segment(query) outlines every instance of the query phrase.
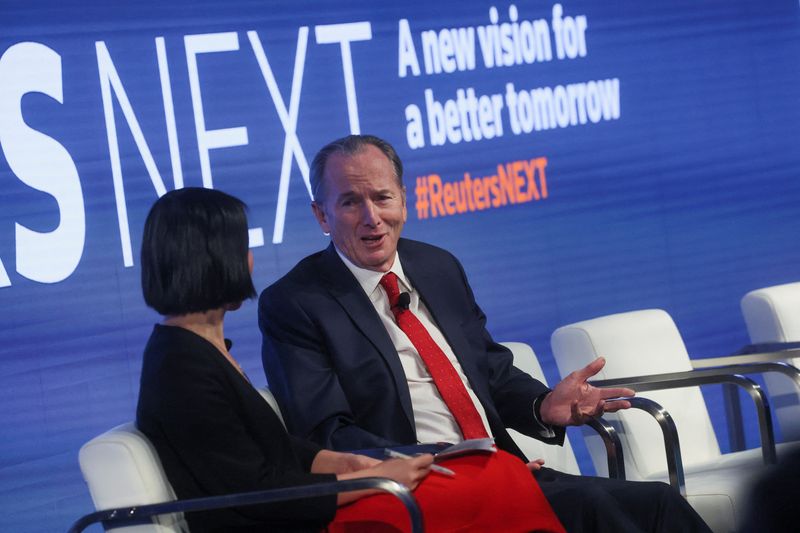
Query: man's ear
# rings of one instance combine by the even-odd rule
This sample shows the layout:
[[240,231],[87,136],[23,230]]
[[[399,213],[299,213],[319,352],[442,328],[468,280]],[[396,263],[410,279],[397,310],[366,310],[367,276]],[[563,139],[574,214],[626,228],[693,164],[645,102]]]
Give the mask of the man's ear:
[[325,212],[323,206],[312,200],[311,207],[313,212],[316,219],[321,228],[326,235],[330,235],[330,230]]

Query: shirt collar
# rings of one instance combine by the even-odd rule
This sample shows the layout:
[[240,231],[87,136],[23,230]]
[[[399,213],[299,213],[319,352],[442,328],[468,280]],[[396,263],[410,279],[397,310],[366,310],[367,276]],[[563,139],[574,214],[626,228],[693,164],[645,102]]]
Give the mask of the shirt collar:
[[[352,273],[365,292],[368,296],[372,295],[378,286],[382,277],[387,273],[383,272],[378,272],[357,266],[350,261],[339,249],[334,246],[337,253],[347,267]],[[401,286],[401,293],[404,289],[411,292],[412,288],[403,271],[398,252],[396,251],[392,266],[389,270],[397,275]]]

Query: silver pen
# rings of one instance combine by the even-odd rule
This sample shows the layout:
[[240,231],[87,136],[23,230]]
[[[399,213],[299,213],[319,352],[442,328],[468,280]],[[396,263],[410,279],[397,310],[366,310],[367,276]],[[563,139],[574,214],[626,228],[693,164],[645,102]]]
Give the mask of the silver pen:
[[[392,458],[405,459],[409,459],[413,458],[413,456],[394,450],[387,448],[384,451],[385,456]],[[455,477],[455,472],[449,469],[442,466],[436,464],[432,464],[430,468],[434,471],[451,477]]]

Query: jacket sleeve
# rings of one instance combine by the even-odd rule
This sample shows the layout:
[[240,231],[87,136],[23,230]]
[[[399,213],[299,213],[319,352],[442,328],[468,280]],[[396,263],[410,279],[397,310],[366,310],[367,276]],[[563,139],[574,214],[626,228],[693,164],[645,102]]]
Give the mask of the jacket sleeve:
[[[273,438],[268,442],[257,442],[249,430],[223,373],[211,366],[198,362],[194,354],[176,354],[165,357],[156,386],[159,397],[161,430],[170,447],[179,451],[179,458],[195,478],[198,485],[209,494],[224,494],[305,485],[336,480],[336,476],[328,474],[312,474],[297,462],[310,462],[318,449],[309,445],[300,450],[295,449],[294,444],[276,418]],[[317,498],[248,506],[237,509],[238,513],[250,519],[269,522],[311,522],[326,523],[332,519],[336,511],[336,495]]]
[[273,286],[263,292],[259,301],[259,326],[263,335],[262,358],[270,389],[274,394],[285,417],[290,432],[300,437],[308,438],[324,447],[339,450],[355,450],[390,446],[402,444],[388,440],[359,426],[341,384],[324,339],[311,317],[305,312],[298,298],[287,290]]
[[549,392],[551,388],[513,365],[513,355],[509,349],[494,340],[486,327],[487,318],[477,303],[462,266],[454,257],[466,294],[467,307],[470,316],[464,323],[469,324],[470,336],[481,344],[481,351],[486,354],[485,365],[485,372],[493,405],[497,411],[505,427],[514,429],[524,434],[551,444],[563,444],[565,433],[564,428],[556,427],[549,428],[538,421],[534,415],[534,401],[539,397]]

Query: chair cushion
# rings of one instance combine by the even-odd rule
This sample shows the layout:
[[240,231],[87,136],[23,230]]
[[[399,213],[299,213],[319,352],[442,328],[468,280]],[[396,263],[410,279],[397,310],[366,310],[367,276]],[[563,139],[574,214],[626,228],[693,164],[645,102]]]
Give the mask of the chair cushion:
[[[800,282],[796,282],[758,289],[748,293],[742,298],[741,307],[752,344],[800,341]],[[773,373],[768,373],[763,376],[770,394],[770,400],[782,437],[784,441],[800,441],[800,398],[796,384],[784,376]],[[800,368],[800,358],[787,359],[788,363]]]
[[[548,467],[567,473],[579,475],[580,473],[574,453],[568,438],[565,438],[563,446],[558,446],[547,444],[541,441],[520,433],[510,428],[509,433],[517,445],[530,460],[542,458]],[[532,348],[528,344],[516,342],[501,343],[511,350],[514,356],[514,366],[527,373],[543,383],[548,384]]]
[[789,342],[800,341],[800,282],[796,282],[754,290],[748,293],[742,298],[741,307],[752,343]]
[[[605,316],[561,327],[553,333],[551,341],[554,355],[562,377],[601,356],[606,357],[606,365],[595,379],[610,379],[660,373],[688,371],[692,368],[684,343],[671,317],[663,310],[651,309]],[[687,469],[719,458],[720,450],[699,386],[681,389],[647,392],[644,396],[661,404],[671,415],[679,431],[684,464]],[[620,420],[619,430],[625,437],[623,441],[626,453],[626,474],[631,479],[645,479],[663,468],[663,437],[652,417],[641,411],[631,410],[620,414],[605,416],[609,421]],[[594,462],[600,472],[599,458]]]
[[[116,427],[96,437],[84,445],[79,452],[79,460],[81,469],[90,491],[96,509],[100,510],[121,507],[159,503],[176,500],[175,494],[167,479],[157,454],[149,440],[137,429],[133,423],[129,422]],[[162,533],[188,531],[181,514],[156,516],[154,525],[143,525],[115,529],[120,532],[131,533],[157,532]]]

